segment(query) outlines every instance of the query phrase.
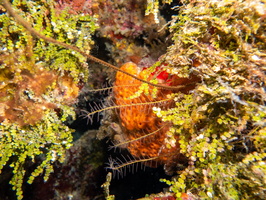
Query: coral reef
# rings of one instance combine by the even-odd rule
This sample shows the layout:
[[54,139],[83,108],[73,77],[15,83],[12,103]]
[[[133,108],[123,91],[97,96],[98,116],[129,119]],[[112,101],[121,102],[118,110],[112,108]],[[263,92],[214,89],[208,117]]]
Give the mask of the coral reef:
[[[57,161],[63,162],[65,157],[65,151],[71,146],[72,138],[72,130],[65,123],[69,117],[75,118],[75,113],[72,104],[75,103],[79,92],[79,84],[88,78],[88,72],[84,57],[70,50],[67,50],[30,35],[28,31],[9,16],[4,7],[0,5],[1,14],[0,19],[0,44],[1,48],[0,57],[0,65],[1,63],[0,76],[1,83],[0,92],[0,150],[1,154],[0,167],[1,177],[5,177],[11,171],[14,175],[9,177],[9,182],[16,193],[18,199],[22,199],[25,185],[30,184],[34,181],[35,177],[42,176],[46,182],[51,172],[53,172],[53,163]],[[90,47],[93,43],[90,38],[90,34],[95,30],[96,26],[95,21],[91,15],[77,14],[70,15],[66,9],[58,9],[56,2],[46,1],[24,1],[16,0],[11,3],[17,10],[20,16],[29,21],[35,29],[62,42],[79,46],[84,52],[89,52]],[[7,191],[2,191],[0,195],[5,195]],[[87,23],[81,23],[82,20]]]
[[[176,198],[175,198],[173,193],[160,193],[158,194],[153,194],[148,196],[150,197],[146,197],[137,199],[138,200],[176,200]],[[193,200],[193,197],[188,195],[184,193],[181,196],[181,200]]]
[[[117,141],[114,147],[126,147],[134,157],[143,161],[150,161],[150,166],[156,165],[154,163],[166,163],[172,161],[171,157],[177,159],[178,156],[181,163],[183,158],[179,154],[179,148],[178,137],[172,138],[171,145],[166,146],[167,135],[166,135],[172,123],[164,122],[156,116],[153,110],[156,106],[156,110],[167,110],[174,106],[173,96],[170,95],[174,92],[169,90],[155,88],[151,86],[144,85],[139,81],[120,72],[117,72],[114,90],[114,97],[116,105],[119,107],[119,116],[123,135],[121,141]],[[195,83],[196,77],[182,78],[175,75],[171,76],[159,66],[157,67],[155,71],[147,68],[139,68],[135,63],[130,62],[125,64],[120,68],[144,79],[156,81],[163,85],[164,84],[173,86],[176,85],[185,85],[190,82]],[[195,84],[180,89],[180,92],[187,92],[195,86]],[[119,168],[121,166],[114,166],[115,168]],[[136,159],[131,162],[138,162]],[[123,163],[122,166],[127,164]]]
[[[131,0],[127,1],[115,0],[113,1],[99,1],[99,8],[97,12],[98,16],[98,22],[101,27],[98,31],[99,37],[105,38],[105,43],[115,64],[119,66],[126,62],[131,61],[137,63],[146,57],[154,61],[162,54],[161,51],[165,50],[167,46],[166,37],[166,31],[161,27],[166,23],[163,17],[158,14],[158,23],[155,21],[152,13],[145,15],[145,10],[146,0]],[[155,48],[149,48],[149,46],[153,46]],[[155,45],[159,48],[156,50]]]
[[[162,180],[170,186],[169,193],[155,195],[154,199],[162,198],[193,199],[265,199],[266,172],[265,155],[266,112],[265,99],[266,63],[265,18],[266,2],[259,0],[223,0],[219,1],[199,0],[181,0],[183,6],[172,8],[179,10],[179,15],[172,15],[172,20],[163,26],[159,23],[166,23],[160,16],[158,0],[148,0],[146,9],[140,5],[145,1],[55,1],[12,1],[21,16],[29,21],[36,30],[56,40],[46,39],[25,26],[21,26],[11,19],[1,6],[0,26],[1,61],[1,105],[0,109],[1,123],[1,158],[0,162],[1,172],[11,166],[13,175],[10,182],[19,199],[23,198],[23,183],[32,183],[37,176],[42,175],[46,181],[53,170],[52,162],[58,161],[63,162],[66,149],[70,148],[72,139],[70,130],[64,123],[69,115],[74,115],[73,108],[69,105],[75,101],[79,91],[78,83],[87,79],[88,75],[86,57],[107,67],[118,71],[115,78],[114,93],[114,105],[107,108],[96,107],[96,112],[116,110],[110,115],[105,116],[110,125],[106,130],[112,129],[116,132],[113,136],[114,146],[128,149],[132,156],[123,160],[111,160],[110,168],[117,170],[135,163],[143,163],[153,167],[158,163],[164,164],[167,173],[178,173],[170,180]],[[89,55],[90,47],[93,43],[90,36],[97,27],[94,20],[97,15],[102,26],[98,34],[111,40],[107,43],[113,59],[117,64],[128,62],[119,68]],[[154,45],[154,40],[166,39],[166,32],[159,32],[169,25],[172,42],[166,51],[167,41],[157,50],[161,43]],[[39,164],[29,173],[25,167],[27,162],[34,163],[37,159]],[[114,198],[109,192],[109,178],[104,186],[107,198]],[[186,166],[179,166],[186,159]],[[38,38],[30,36],[27,31]],[[69,6],[75,7],[70,11]],[[147,20],[153,21],[148,25]],[[162,3],[174,2],[170,0]]]
[[[118,116],[120,121],[114,128],[121,135],[114,138],[116,140],[114,147],[128,148],[135,158],[125,158],[125,161],[111,161],[111,168],[115,169],[139,162],[148,162],[150,157],[156,160],[162,151],[161,147],[168,147],[167,151],[171,151],[171,147],[176,145],[180,148],[173,151],[175,155],[182,154],[188,158],[188,166],[178,171],[178,159],[165,166],[179,173],[172,181],[163,180],[171,186],[170,190],[175,193],[175,198],[181,198],[182,194],[192,194],[192,198],[217,199],[265,199],[265,193],[265,115],[266,111],[265,102],[265,79],[266,75],[265,60],[265,2],[261,1],[235,1],[182,1],[184,5],[179,8],[180,14],[173,17],[170,27],[173,43],[167,50],[167,53],[160,57],[160,64],[152,65],[150,73],[156,74],[156,67],[164,62],[164,69],[158,73],[164,72],[186,79],[195,73],[200,81],[197,85],[185,92],[178,92],[173,89],[168,94],[172,95],[172,106],[153,103],[163,92],[148,85],[139,85],[139,82],[118,72],[114,90],[115,102],[119,108]],[[143,70],[129,62],[121,68],[139,77]],[[163,139],[154,139],[157,132],[150,128],[145,131],[140,129],[149,126],[147,118],[155,128]],[[160,131],[161,124],[168,124],[164,131]],[[160,82],[155,74],[152,81]],[[141,78],[150,79],[149,74]],[[154,110],[155,117],[149,110]],[[171,155],[164,163],[171,159]],[[166,84],[167,80],[160,83]]]
[[56,162],[54,165],[54,171],[52,177],[51,175],[45,184],[40,177],[36,179],[31,187],[31,191],[27,191],[25,195],[26,200],[27,199],[45,200],[50,199],[72,199],[85,200],[98,198],[99,199],[103,199],[103,194],[101,190],[100,191],[100,186],[104,180],[103,174],[104,149],[101,141],[97,140],[95,136],[98,130],[89,130],[81,136],[78,140],[74,141],[72,146],[66,151],[65,159],[63,163]]
[[93,13],[93,8],[95,8],[99,5],[97,5],[97,1],[89,0],[56,0],[55,8],[58,10],[66,10],[71,14],[82,14],[80,13],[92,15]]
[[[34,64],[34,62],[23,61],[21,62],[17,61],[18,58],[22,53],[16,53],[3,55],[1,58],[2,66],[6,66],[1,73],[3,81],[1,92],[1,111],[0,116],[1,122],[5,121],[9,123],[16,123],[21,126],[30,125],[35,125],[40,120],[47,109],[54,109],[58,108],[57,104],[64,102],[65,106],[73,103],[78,95],[79,89],[73,80],[73,78],[66,74],[62,77],[59,77],[57,71],[49,71],[40,66]],[[14,75],[14,70],[18,74]],[[27,68],[24,66],[31,66]]]
[[238,1],[201,1],[183,1],[184,5],[180,9],[179,16],[173,18],[171,26],[174,44],[169,47],[164,57],[168,67],[167,72],[186,77],[193,71],[201,77],[201,83],[189,94],[179,97],[175,107],[166,111],[157,112],[157,115],[162,117],[162,121],[173,123],[172,136],[179,135],[180,152],[189,158],[189,166],[171,181],[167,182],[172,185],[170,188],[179,198],[182,192],[190,192],[200,199],[265,199],[265,149],[266,145],[265,134],[265,115],[266,111],[265,102],[266,55],[265,36],[265,1],[252,1],[248,0]]

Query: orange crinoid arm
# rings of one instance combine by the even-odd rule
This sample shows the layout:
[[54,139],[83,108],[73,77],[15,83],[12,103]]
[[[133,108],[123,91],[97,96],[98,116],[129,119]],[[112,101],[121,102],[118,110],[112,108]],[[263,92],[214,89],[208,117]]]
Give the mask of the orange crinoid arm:
[[144,79],[144,76],[149,81],[156,79],[158,83],[162,85],[173,86],[173,88],[181,88],[171,90],[161,87],[157,88],[155,96],[153,93],[154,86],[148,84],[146,90],[138,95],[141,86],[143,86],[143,82],[140,81],[119,71],[117,73],[115,82],[114,93],[115,102],[119,109],[119,117],[122,129],[123,138],[126,140],[116,145],[126,147],[133,156],[137,159],[136,162],[143,162],[147,165],[154,167],[158,163],[165,164],[171,168],[171,165],[175,165],[179,162],[183,162],[187,159],[179,153],[179,139],[177,135],[174,142],[170,144],[166,145],[167,133],[171,126],[170,122],[163,122],[153,111],[153,107],[157,107],[157,109],[166,110],[175,106],[175,101],[170,97],[169,99],[169,94],[179,91],[179,92],[186,93],[195,87],[195,83],[199,81],[199,77],[192,75],[188,78],[182,78],[175,75],[169,75],[160,65],[152,72],[145,68],[139,68],[136,64],[129,62],[121,66],[120,70],[127,72],[136,76],[137,78]]
[[[173,93],[170,90],[158,89],[154,98],[152,95],[153,86],[148,85],[148,93],[142,93],[137,96],[133,97],[140,89],[142,82],[121,72],[117,72],[114,91],[115,102],[119,107],[120,105],[119,116],[123,131],[124,137],[126,140],[127,148],[134,157],[139,158],[154,158],[156,162],[166,163],[167,156],[176,152],[179,146],[178,141],[173,149],[167,149],[164,142],[166,137],[166,134],[170,127],[170,124],[166,122],[162,122],[154,113],[152,107],[159,107],[163,110],[172,107],[174,104],[173,100],[168,98],[167,95]],[[146,72],[135,64],[131,62],[127,62],[120,69],[128,72],[142,79]],[[132,106],[123,107],[123,105],[130,105]]]

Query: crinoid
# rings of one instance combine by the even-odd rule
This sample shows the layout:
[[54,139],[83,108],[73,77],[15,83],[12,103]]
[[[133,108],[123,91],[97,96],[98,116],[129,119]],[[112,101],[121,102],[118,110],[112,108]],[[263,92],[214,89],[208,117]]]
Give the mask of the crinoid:
[[[179,150],[178,136],[172,141],[170,147],[166,145],[167,133],[172,125],[168,122],[162,121],[154,112],[154,110],[165,110],[174,107],[175,103],[173,98],[173,94],[179,91],[180,92],[186,93],[195,86],[195,81],[198,79],[194,76],[187,78],[181,78],[175,75],[169,75],[161,66],[157,67],[151,71],[146,68],[142,69],[132,62],[128,62],[121,67],[120,69],[142,79],[145,79],[149,81],[153,80],[159,82],[163,85],[174,86],[182,85],[187,87],[172,90],[161,88],[157,88],[153,86],[144,84],[140,81],[121,72],[117,72],[114,87],[114,97],[115,107],[119,109],[119,122],[121,129],[122,139],[115,142],[114,147],[120,147],[128,149],[132,157],[124,158],[124,162],[120,159],[116,161],[112,161],[110,165],[110,169],[118,171],[121,175],[123,172],[122,168],[141,163],[151,167],[155,167],[159,164],[166,164],[165,166],[171,165],[170,163],[184,162],[184,156],[180,155]],[[190,83],[193,82],[194,86]],[[166,171],[170,172],[170,169]]]
[[179,152],[179,139],[177,135],[170,143],[170,147],[166,145],[167,133],[172,125],[168,122],[162,121],[153,111],[154,109],[161,110],[166,110],[175,106],[174,94],[179,92],[186,93],[195,87],[195,83],[199,81],[195,74],[187,78],[178,77],[177,75],[172,75],[166,72],[162,66],[147,68],[140,68],[135,64],[131,62],[126,63],[120,68],[103,61],[84,52],[75,46],[63,43],[52,38],[46,36],[33,29],[30,24],[15,13],[8,1],[3,0],[3,5],[12,16],[34,36],[49,42],[77,52],[91,60],[113,69],[117,71],[114,87],[114,105],[106,107],[96,105],[95,109],[90,113],[86,113],[87,117],[102,111],[111,110],[117,110],[119,131],[120,137],[114,141],[114,147],[122,147],[128,149],[132,157],[131,156],[122,160],[111,160],[109,168],[120,172],[126,167],[140,163],[144,163],[148,166],[154,167],[158,164],[164,164],[169,165],[174,162],[184,162],[184,157]]
[[[109,158],[109,169],[119,176],[125,175],[127,171],[134,172],[138,165],[153,167],[157,167],[158,165],[165,164],[165,171],[170,174],[174,165],[186,162],[186,158],[179,153],[179,140],[178,136],[172,139],[169,146],[169,139],[167,135],[172,123],[162,121],[154,112],[154,110],[165,110],[175,107],[174,97],[180,93],[187,93],[194,88],[198,79],[194,74],[188,78],[181,78],[176,75],[171,75],[166,72],[164,68],[160,66],[148,68],[141,68],[132,62],[128,62],[121,66],[120,70],[116,75],[113,90],[112,100],[92,107],[92,112],[86,114],[89,119],[92,119],[92,115],[98,114],[103,111],[110,122],[108,124],[115,133],[113,135],[107,134],[113,141],[113,145],[110,149],[127,149],[131,155],[123,155],[119,158]],[[110,121],[107,111],[114,110],[115,122]],[[138,79],[160,83],[160,88],[143,82]],[[164,85],[169,87],[163,89]],[[128,73],[134,76],[128,76],[127,73]],[[108,86],[107,90],[111,90]],[[95,92],[100,91],[95,89]]]

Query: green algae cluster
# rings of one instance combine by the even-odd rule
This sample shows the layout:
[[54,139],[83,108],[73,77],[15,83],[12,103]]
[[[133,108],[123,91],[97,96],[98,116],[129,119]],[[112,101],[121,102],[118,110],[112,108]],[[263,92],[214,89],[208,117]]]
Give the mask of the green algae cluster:
[[[60,119],[57,115],[57,113],[51,110],[47,110],[40,122],[33,126],[22,127],[16,124],[4,123],[0,125],[1,135],[1,150],[0,157],[1,155],[0,165],[2,170],[4,165],[8,165],[12,168],[13,175],[10,181],[12,188],[16,193],[18,199],[23,199],[23,194],[22,187],[25,182],[31,184],[38,175],[43,175],[44,181],[48,181],[49,175],[53,172],[53,168],[52,164],[56,161],[63,162],[65,155],[65,150],[71,146],[72,138],[71,133],[72,131],[66,126],[62,124],[63,118],[68,116],[67,111]],[[39,163],[39,164],[26,179],[24,177],[27,172],[27,167],[25,170],[26,163],[30,163],[28,162]]]
[[197,0],[195,1],[183,1],[183,6],[179,7],[179,15],[172,18],[170,29],[173,39],[173,45],[169,47],[163,58],[167,64],[168,71],[181,77],[187,77],[191,74],[196,74],[200,79],[195,89],[187,94],[176,93],[176,107],[159,113],[164,121],[172,122],[173,126],[168,134],[173,137],[179,135],[180,151],[189,159],[188,167],[171,180],[163,180],[170,185],[170,189],[179,198],[184,192],[196,199],[266,199],[266,165],[265,161],[266,135],[266,39],[265,31],[266,25],[265,17],[266,2],[257,0],[223,0],[219,1]]
[[[0,4],[0,9],[1,13],[0,18],[0,97],[0,178],[7,171],[11,169],[13,175],[10,181],[12,188],[16,193],[18,199],[23,199],[23,184],[31,184],[37,176],[42,175],[46,181],[53,170],[52,164],[57,161],[63,162],[66,149],[70,148],[72,141],[72,131],[64,124],[69,116],[75,117],[75,113],[72,105],[76,100],[78,93],[78,83],[82,81],[86,81],[88,77],[88,71],[86,62],[86,58],[71,50],[65,49],[37,38],[32,37],[28,31],[7,14],[5,8]],[[12,5],[16,12],[31,24],[33,28],[45,35],[56,39],[67,44],[75,45],[84,51],[88,53],[92,44],[91,35],[97,27],[96,20],[93,16],[81,13],[69,14],[69,8],[60,9],[56,1],[36,1],[14,0]],[[33,163],[36,168],[32,169]],[[31,166],[31,171],[27,169]]]

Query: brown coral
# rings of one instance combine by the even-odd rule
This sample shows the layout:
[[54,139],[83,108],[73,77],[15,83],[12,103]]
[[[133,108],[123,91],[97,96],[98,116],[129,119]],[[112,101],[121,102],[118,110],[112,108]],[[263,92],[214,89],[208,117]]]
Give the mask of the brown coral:
[[[26,70],[21,73],[22,79],[15,84],[2,89],[0,94],[1,102],[0,100],[1,110],[1,118],[2,122],[5,119],[10,121],[15,122],[21,125],[34,124],[39,121],[42,117],[46,109],[53,109],[57,107],[55,103],[50,101],[44,95],[54,83],[56,85],[55,88],[50,95],[57,98],[57,100],[66,102],[66,104],[73,103],[73,100],[77,97],[78,93],[78,88],[73,82],[72,78],[66,76],[60,78],[55,72],[51,71],[41,70],[37,70],[37,74],[33,74]],[[14,94],[4,101],[4,96],[7,96],[10,91]]]
[[48,71],[38,65],[33,64],[31,61],[19,61],[20,54],[17,52],[13,54],[0,56],[0,61],[3,62],[4,69],[2,69],[1,74],[2,84],[0,90],[0,120],[1,122],[5,120],[9,121],[13,123],[17,123],[22,126],[27,125],[33,125],[43,118],[45,110],[58,108],[57,103],[70,104],[74,103],[75,100],[78,95],[79,89],[76,85],[71,77],[67,74],[63,76],[59,76],[58,72],[52,70]]

